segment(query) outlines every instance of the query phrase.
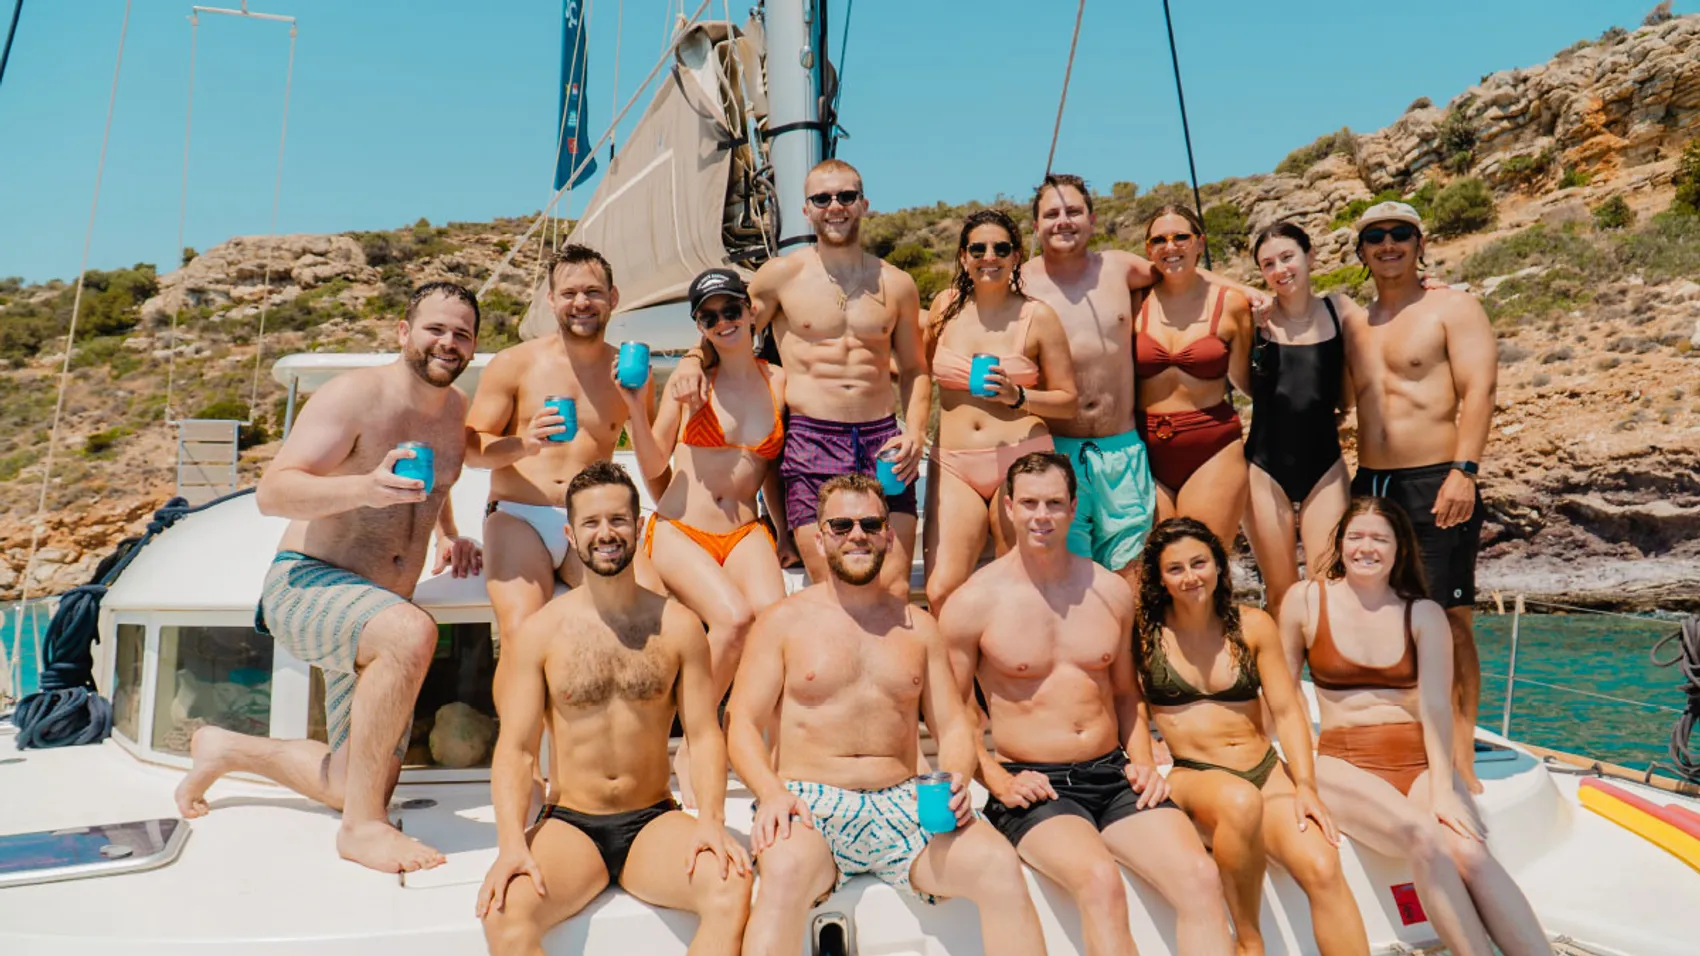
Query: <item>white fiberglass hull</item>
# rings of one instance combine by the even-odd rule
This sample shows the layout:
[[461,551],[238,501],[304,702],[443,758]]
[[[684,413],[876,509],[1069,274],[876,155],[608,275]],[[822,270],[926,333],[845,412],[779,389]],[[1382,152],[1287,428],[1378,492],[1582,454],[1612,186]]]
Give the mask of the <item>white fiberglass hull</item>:
[[[395,813],[407,831],[435,844],[451,857],[443,868],[403,880],[338,860],[333,852],[336,816],[274,786],[226,780],[211,791],[215,812],[192,823],[192,833],[178,861],[153,871],[0,890],[0,951],[11,956],[124,952],[133,956],[204,953],[305,954],[332,956],[394,952],[418,956],[474,954],[485,951],[473,908],[475,890],[495,850],[487,783],[404,784]],[[1572,938],[1590,951],[1638,956],[1687,956],[1693,952],[1692,906],[1700,897],[1700,872],[1577,805],[1577,777],[1550,770],[1521,753],[1517,760],[1482,765],[1488,788],[1481,801],[1495,851],[1524,886],[1549,933]],[[0,736],[1,831],[18,832],[175,816],[172,794],[182,771],[144,764],[117,744],[16,753],[9,725]],[[970,954],[982,951],[975,911],[966,901],[924,906],[866,878],[858,878],[816,910],[850,917],[860,953]],[[656,912],[620,892],[606,892],[585,912],[548,937],[549,953],[673,956],[685,951],[695,920],[687,914]],[[1433,941],[1429,924],[1403,925],[1389,888],[1410,881],[1408,868],[1347,843],[1341,852],[1376,951]],[[1315,952],[1304,896],[1284,873],[1271,868],[1262,920],[1270,954]],[[1145,885],[1130,877],[1130,916],[1142,954],[1174,953],[1173,914]],[[1044,879],[1028,874],[1053,955],[1082,952],[1078,916],[1064,893]],[[749,794],[734,788],[727,811],[733,829],[748,834]],[[1682,800],[1665,793],[1624,785],[1659,803]],[[399,809],[401,800],[435,800],[427,809]]]

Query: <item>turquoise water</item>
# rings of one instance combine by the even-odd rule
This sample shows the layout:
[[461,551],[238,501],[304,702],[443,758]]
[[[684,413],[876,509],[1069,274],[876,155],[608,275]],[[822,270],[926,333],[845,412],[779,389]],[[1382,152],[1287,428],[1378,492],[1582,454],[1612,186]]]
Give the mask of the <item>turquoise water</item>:
[[[1653,761],[1665,760],[1672,727],[1686,701],[1677,669],[1654,667],[1648,653],[1657,640],[1679,628],[1675,621],[1588,614],[1525,614],[1520,622],[1516,688],[1509,736],[1516,740],[1644,770]],[[1498,732],[1503,711],[1512,616],[1477,614],[1476,631],[1484,671],[1480,725]],[[1585,691],[1656,706],[1642,706],[1592,698],[1573,691]],[[1667,658],[1675,646],[1669,645],[1660,655]]]
[[32,600],[21,616],[23,639],[18,641],[16,632],[20,621],[17,602],[0,604],[0,643],[4,644],[6,660],[16,666],[19,678],[16,689],[17,696],[21,697],[36,690],[39,666],[36,656],[36,647],[40,635],[45,632],[48,621],[45,605]]

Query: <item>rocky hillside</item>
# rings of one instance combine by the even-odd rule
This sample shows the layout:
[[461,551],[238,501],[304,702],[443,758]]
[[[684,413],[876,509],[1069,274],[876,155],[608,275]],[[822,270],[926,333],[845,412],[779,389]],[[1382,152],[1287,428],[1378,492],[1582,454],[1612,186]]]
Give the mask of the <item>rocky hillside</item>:
[[[1350,258],[1350,220],[1376,198],[1401,197],[1420,207],[1437,235],[1428,256],[1436,272],[1483,295],[1502,341],[1499,407],[1483,485],[1490,512],[1483,578],[1490,586],[1612,606],[1696,606],[1700,597],[1700,284],[1700,16],[1688,16],[1580,42],[1541,66],[1493,73],[1440,107],[1422,98],[1385,129],[1361,135],[1344,129],[1295,150],[1272,173],[1202,186],[1216,266],[1250,280],[1256,274],[1244,252],[1249,235],[1279,218],[1297,218],[1318,242],[1320,284],[1362,293],[1363,273]],[[392,232],[232,239],[160,277],[150,265],[89,276],[29,590],[54,592],[81,582],[117,537],[135,532],[170,491],[175,446],[164,421],[167,400],[177,416],[246,418],[244,472],[250,479],[273,451],[283,412],[283,392],[265,373],[274,359],[291,351],[380,349],[411,285],[437,277],[479,284],[497,267],[525,220],[435,226],[423,221]],[[0,279],[0,457],[0,597],[18,594],[37,509],[72,292],[65,283],[26,287]],[[938,205],[874,215],[866,228],[869,247],[911,271],[926,291],[945,284],[960,218],[973,208]],[[1096,199],[1104,244],[1137,249],[1150,209],[1191,198],[1185,185],[1116,183]],[[512,342],[539,263],[534,240],[486,297],[482,350]],[[1024,220],[1025,207],[1000,199]]]

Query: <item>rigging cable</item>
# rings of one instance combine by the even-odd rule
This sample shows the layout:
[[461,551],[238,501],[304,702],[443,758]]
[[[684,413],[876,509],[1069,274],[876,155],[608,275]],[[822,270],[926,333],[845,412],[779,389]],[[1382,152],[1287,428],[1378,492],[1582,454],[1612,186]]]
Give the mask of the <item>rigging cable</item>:
[[23,0],[16,0],[14,10],[8,30],[3,50],[0,50],[0,80],[3,80],[5,70],[20,17]]
[[[292,85],[293,66],[298,28],[296,22],[290,21],[290,41],[281,131],[275,179],[271,218],[271,238],[276,238],[283,169],[284,151],[287,138],[287,125]],[[269,305],[269,282],[271,273],[272,257],[268,255],[266,260],[263,289],[256,337],[255,364],[249,404],[249,417],[251,421],[257,418],[256,404],[263,352],[266,311]]]
[[1060,125],[1062,121],[1083,17],[1086,0],[1079,1],[1065,72],[1052,138],[1045,168],[1045,177],[1050,176],[1060,132]]
[[[1195,210],[1202,220],[1204,213],[1200,196],[1184,96],[1171,16],[1169,0],[1163,0],[1163,9],[1182,125],[1191,185],[1195,202]],[[1207,244],[1203,252],[1205,268],[1211,268],[1211,258]]]
[[[611,89],[610,116],[618,110],[618,85],[620,64],[622,53],[623,19],[623,9],[625,0],[619,0],[617,8],[615,54]],[[617,137],[611,137],[609,141],[609,161],[612,162],[616,154],[616,143]]]
[[43,531],[42,518],[45,510],[70,373],[76,329],[88,266],[89,257],[116,101],[132,4],[133,0],[126,0],[93,195],[83,248],[81,265],[78,272],[58,387],[58,391],[42,474],[35,519],[32,523],[31,543],[22,576],[20,604],[28,602],[33,567]]
[[[180,252],[186,249],[184,245],[193,111],[195,66],[197,59],[199,15],[193,8],[189,19],[191,26],[191,46],[188,74],[188,91],[180,197],[179,220],[176,245]],[[166,423],[176,421],[172,408],[176,346],[176,330],[182,310],[181,306],[173,310],[168,335],[167,351],[168,369],[167,394],[164,409]],[[187,268],[188,262],[182,261],[182,267]],[[187,291],[185,282],[184,293],[186,298]]]

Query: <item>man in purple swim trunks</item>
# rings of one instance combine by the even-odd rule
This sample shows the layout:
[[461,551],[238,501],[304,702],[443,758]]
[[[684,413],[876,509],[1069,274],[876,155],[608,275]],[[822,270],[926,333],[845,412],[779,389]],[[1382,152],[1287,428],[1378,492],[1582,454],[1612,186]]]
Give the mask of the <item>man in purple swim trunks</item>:
[[[858,171],[836,158],[818,164],[806,177],[804,214],[813,225],[817,241],[813,246],[763,264],[748,287],[759,328],[770,327],[788,377],[785,399],[789,414],[785,448],[779,472],[784,485],[784,518],[813,582],[827,580],[830,575],[818,546],[817,497],[820,486],[834,476],[854,472],[874,475],[879,454],[890,451],[897,474],[909,484],[901,494],[888,497],[894,543],[880,579],[897,595],[907,600],[917,521],[915,487],[930,411],[931,386],[919,332],[919,294],[908,273],[861,250],[858,224],[869,208]],[[680,363],[669,387],[682,400],[707,400],[706,381],[695,351]],[[892,368],[898,375],[903,423],[893,414]],[[787,541],[786,527],[779,527],[776,539]]]

